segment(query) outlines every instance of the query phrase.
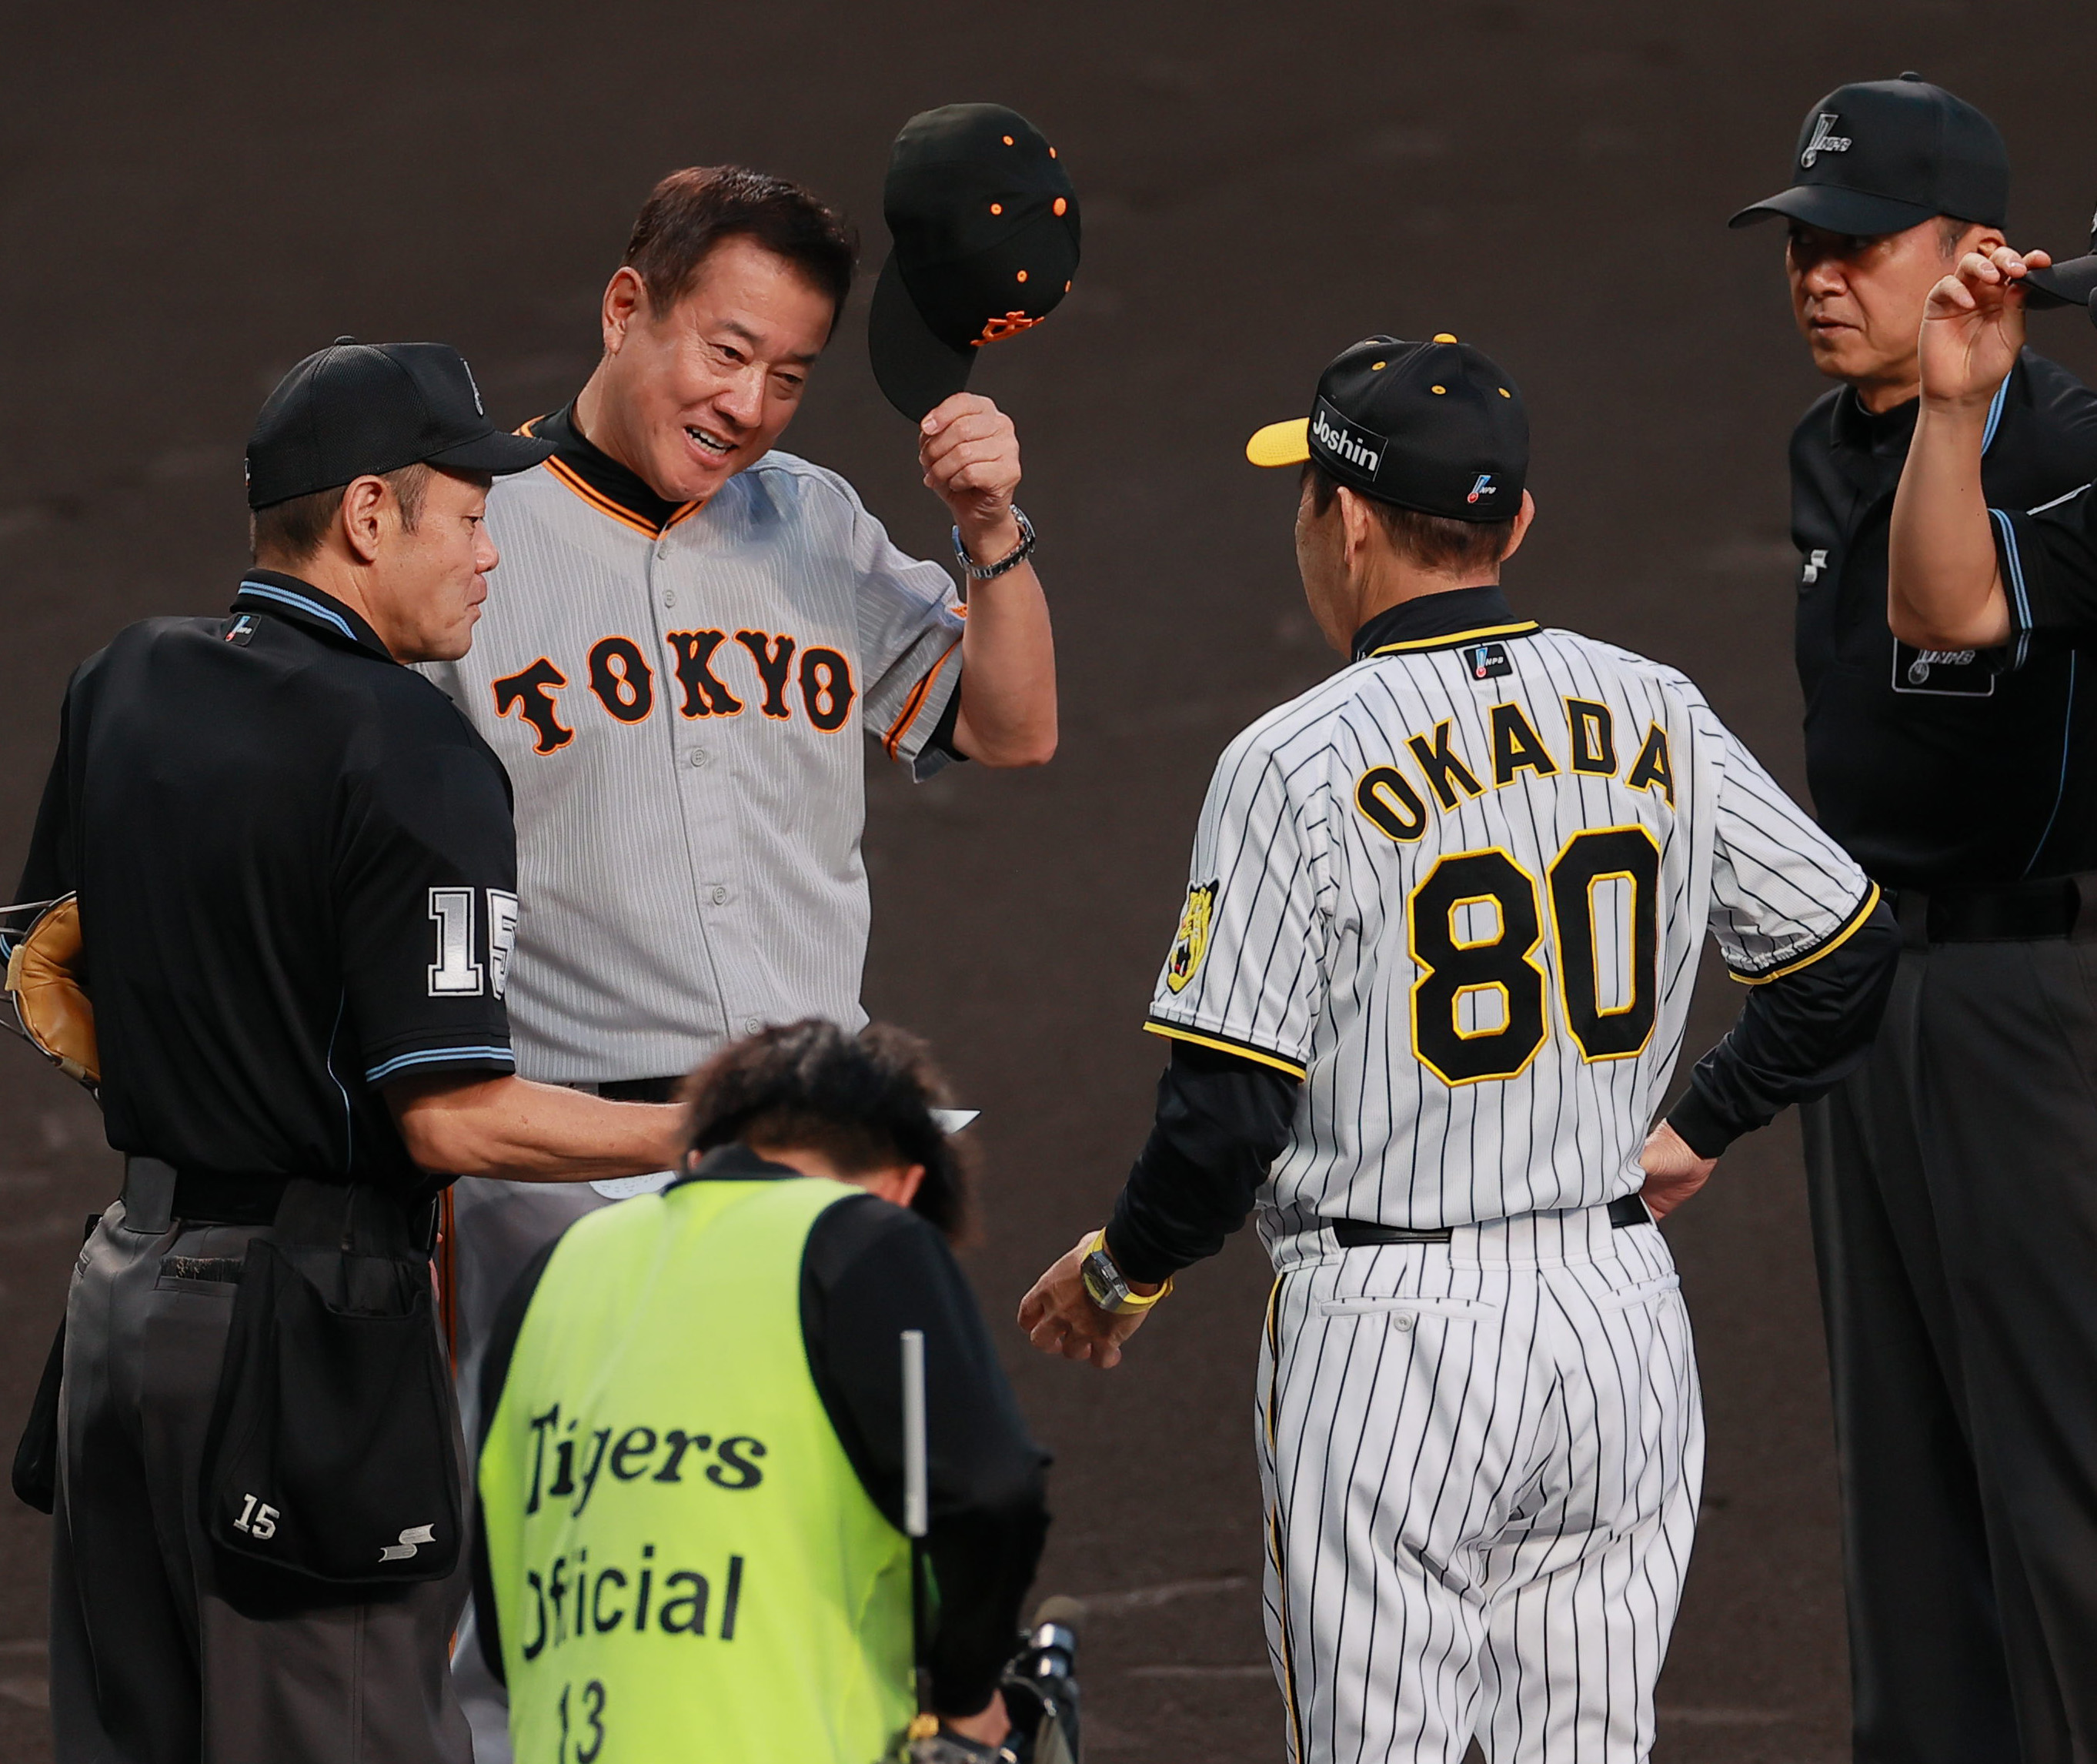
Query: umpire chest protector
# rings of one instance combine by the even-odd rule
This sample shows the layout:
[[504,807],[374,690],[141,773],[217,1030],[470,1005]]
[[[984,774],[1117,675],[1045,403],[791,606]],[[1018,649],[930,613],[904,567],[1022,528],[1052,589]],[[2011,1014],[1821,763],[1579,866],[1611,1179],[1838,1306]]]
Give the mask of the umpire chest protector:
[[608,1757],[867,1764],[891,1749],[913,1714],[908,1541],[869,1500],[838,1440],[810,1372],[798,1304],[802,1254],[818,1216],[859,1190],[819,1179],[687,1181],[583,1218],[558,1244],[534,1293],[480,1456],[479,1482],[518,1756],[596,1756],[601,1735]]

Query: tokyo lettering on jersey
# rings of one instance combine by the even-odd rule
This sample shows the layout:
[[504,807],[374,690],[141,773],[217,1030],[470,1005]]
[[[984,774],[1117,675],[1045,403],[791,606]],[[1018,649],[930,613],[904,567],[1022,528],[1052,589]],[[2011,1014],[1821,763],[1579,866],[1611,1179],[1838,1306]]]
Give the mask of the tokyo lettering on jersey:
[[501,757],[516,789],[521,910],[510,1006],[520,1071],[549,1082],[606,1081],[687,1071],[722,1042],[769,1022],[817,1014],[856,1028],[869,909],[860,843],[864,819],[863,734],[922,778],[948,757],[928,742],[958,681],[963,610],[946,571],[900,553],[843,479],[791,455],[773,451],[733,478],[703,508],[635,509],[574,468],[573,440],[545,466],[495,485],[486,519],[501,557],[469,655],[428,669]]
[[1859,869],[1775,785],[1679,672],[1609,645],[1509,617],[1492,626],[1379,647],[1244,731],[1219,761],[1200,820],[1185,908],[1154,995],[1148,1026],[1156,1033],[1225,1049],[1302,1078],[1292,1134],[1261,1199],[1262,1228],[1272,1250],[1331,1217],[1428,1229],[1596,1205],[1639,1189],[1638,1152],[1679,1053],[1705,926],[1737,978],[1771,980],[1832,949],[1867,917],[1877,894]]

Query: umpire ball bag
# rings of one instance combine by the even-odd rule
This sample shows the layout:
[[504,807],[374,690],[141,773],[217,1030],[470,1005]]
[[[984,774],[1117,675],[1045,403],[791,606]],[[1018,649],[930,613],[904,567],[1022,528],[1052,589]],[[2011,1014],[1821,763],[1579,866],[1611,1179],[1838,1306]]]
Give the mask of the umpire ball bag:
[[[292,1207],[279,1212],[278,1241],[251,1239],[243,1266],[203,1459],[201,1487],[204,1529],[215,1546],[234,1556],[322,1587],[370,1589],[444,1578],[457,1567],[462,1542],[462,1494],[451,1386],[436,1328],[428,1258],[399,1242],[375,1255],[345,1225],[339,1245],[310,1248],[285,1230]],[[345,1220],[361,1202],[399,1221],[393,1202],[374,1189],[294,1183],[292,1188],[319,1191]]]

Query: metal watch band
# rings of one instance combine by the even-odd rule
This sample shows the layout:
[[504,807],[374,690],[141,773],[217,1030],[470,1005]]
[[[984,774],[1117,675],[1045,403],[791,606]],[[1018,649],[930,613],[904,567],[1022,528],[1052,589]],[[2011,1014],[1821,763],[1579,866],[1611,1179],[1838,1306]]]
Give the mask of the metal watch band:
[[1097,1235],[1080,1265],[1081,1278],[1088,1298],[1096,1307],[1113,1315],[1146,1310],[1171,1293],[1174,1282],[1169,1276],[1156,1293],[1137,1294],[1105,1247],[1104,1230]]
[[1011,511],[1022,536],[1018,545],[1004,557],[988,565],[978,564],[970,555],[962,541],[958,525],[952,529],[952,542],[958,563],[970,579],[980,581],[993,579],[1013,569],[1032,554],[1037,543],[1035,531],[1022,510],[1015,504]]

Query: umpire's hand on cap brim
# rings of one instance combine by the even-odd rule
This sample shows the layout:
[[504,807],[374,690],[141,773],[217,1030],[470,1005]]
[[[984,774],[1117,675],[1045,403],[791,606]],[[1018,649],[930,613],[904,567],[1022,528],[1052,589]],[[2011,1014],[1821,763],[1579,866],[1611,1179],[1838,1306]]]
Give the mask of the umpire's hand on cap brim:
[[1043,1274],[1023,1299],[1018,1311],[1018,1322],[1038,1350],[1107,1369],[1119,1363],[1122,1346],[1149,1315],[1148,1309],[1118,1314],[1107,1312],[1094,1304],[1084,1289],[1080,1267],[1098,1232],[1090,1230]]

